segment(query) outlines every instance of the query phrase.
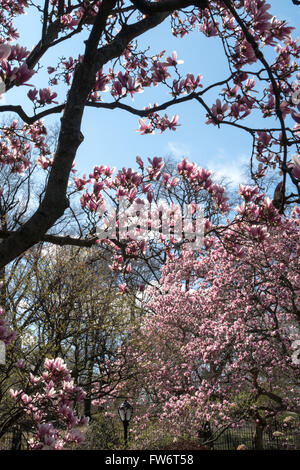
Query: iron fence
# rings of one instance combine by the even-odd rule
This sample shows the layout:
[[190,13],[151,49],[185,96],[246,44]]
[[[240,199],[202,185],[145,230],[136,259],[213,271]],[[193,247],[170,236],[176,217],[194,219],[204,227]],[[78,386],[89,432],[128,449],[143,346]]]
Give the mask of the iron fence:
[[[264,430],[263,437],[263,450],[300,450],[300,429],[295,426],[292,427],[280,422],[274,421]],[[239,428],[229,428],[221,434],[219,438],[210,445],[211,450],[235,450],[240,446],[244,446],[248,450],[254,450],[255,423],[247,423]],[[24,450],[28,449],[27,438],[17,427],[11,431],[5,434],[0,440],[0,450]],[[212,428],[212,436],[215,436],[216,429]],[[120,442],[122,442],[122,437],[120,432]],[[197,441],[201,444],[201,438]]]
[[[292,429],[282,423],[275,421],[265,429],[263,435],[263,450],[300,450],[300,431],[296,429]],[[234,450],[241,446],[245,446],[246,449],[250,450],[254,450],[255,424],[249,423],[239,428],[228,428],[217,440],[213,442],[212,447],[215,450]]]

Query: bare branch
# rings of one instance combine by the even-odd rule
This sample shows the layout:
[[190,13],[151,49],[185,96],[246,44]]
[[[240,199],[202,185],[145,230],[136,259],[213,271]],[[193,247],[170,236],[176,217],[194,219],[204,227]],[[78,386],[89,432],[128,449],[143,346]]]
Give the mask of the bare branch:
[[[50,234],[45,235],[41,236],[40,241],[42,242],[46,242],[61,246],[73,246],[90,248],[94,245],[97,239],[96,237],[86,238],[79,238],[68,236],[62,236]],[[17,232],[11,231],[0,230],[0,238],[4,240],[11,236]]]
[[164,2],[154,3],[147,0],[131,0],[131,3],[141,12],[145,14],[151,14],[159,12],[164,12],[169,11],[169,12],[191,6],[195,6],[201,9],[208,8],[208,4],[207,0],[189,1],[191,0],[165,0]]
[[157,13],[134,24],[124,25],[113,41],[97,50],[98,45],[108,17],[115,6],[115,0],[107,0],[102,2],[90,35],[86,43],[86,49],[82,62],[76,67],[72,84],[61,120],[61,127],[55,157],[51,169],[44,197],[38,209],[32,216],[20,229],[3,241],[0,245],[0,267],[4,266],[32,246],[40,241],[42,237],[57,220],[61,217],[68,206],[69,202],[66,196],[69,177],[78,148],[83,140],[83,136],[80,130],[83,113],[88,97],[94,85],[97,71],[107,62],[119,56],[134,38],[158,25],[168,17],[169,13]]
[[258,44],[251,33],[249,31],[244,22],[240,17],[233,6],[231,0],[223,0],[224,5],[226,6],[233,16],[241,28],[247,41],[251,45],[258,60],[264,65],[272,86],[275,98],[275,111],[278,118],[281,126],[283,151],[284,153],[282,166],[283,174],[282,194],[284,196],[286,187],[287,165],[287,145],[288,141],[286,131],[284,120],[280,105],[281,105],[281,93],[274,76],[270,66],[259,48]]
[[62,104],[51,108],[49,108],[41,112],[30,117],[26,113],[20,105],[4,105],[0,106],[0,113],[10,111],[8,112],[13,112],[19,115],[20,118],[26,123],[30,125],[39,120],[47,116],[52,114],[59,113],[64,109],[65,105],[66,104]]

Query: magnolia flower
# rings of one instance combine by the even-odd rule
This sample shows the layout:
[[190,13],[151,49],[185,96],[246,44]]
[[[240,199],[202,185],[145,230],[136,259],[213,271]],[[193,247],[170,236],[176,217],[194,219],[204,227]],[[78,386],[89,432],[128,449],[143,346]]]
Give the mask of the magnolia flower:
[[16,363],[16,367],[20,369],[24,369],[26,365],[25,361],[22,359],[18,359],[18,361]]
[[29,379],[32,384],[35,384],[39,382],[40,381],[40,377],[35,377],[30,371],[29,378]]
[[40,154],[36,160],[37,165],[43,169],[46,170],[50,165],[51,167],[53,163],[53,159],[51,159]]
[[16,400],[20,393],[20,391],[15,391],[17,390],[10,389],[9,392],[11,397]]
[[15,75],[15,81],[16,85],[21,85],[25,83],[34,75],[35,71],[29,69],[26,63],[23,63],[20,68],[16,70]]
[[136,159],[136,161],[141,169],[143,169],[144,165],[143,161],[140,156],[137,156]]
[[184,62],[183,60],[179,60],[177,59],[177,55],[176,51],[173,51],[171,57],[167,57],[166,62],[162,65],[169,66],[175,66],[181,64],[185,63]]
[[292,94],[292,100],[293,104],[297,104],[296,105],[300,103],[300,88],[296,89]]
[[68,370],[66,365],[63,359],[62,358],[50,359],[46,358],[48,359],[45,359],[44,366],[47,370],[55,372],[62,372],[68,374]]
[[82,432],[78,430],[75,429],[65,435],[65,441],[68,442],[73,442],[79,444],[83,442],[84,438]]
[[291,156],[294,163],[296,167],[300,170],[300,154],[296,155],[298,154],[292,154],[292,156]]
[[21,394],[21,399],[23,402],[23,403],[27,405],[28,404],[32,401],[32,398],[26,394],[24,393]]
[[52,433],[54,430],[53,425],[50,423],[42,423],[38,425],[38,436],[42,438],[46,436],[48,434]]
[[120,292],[121,290],[122,295],[123,294],[127,291],[127,287],[126,284],[120,284],[118,285]]
[[167,115],[165,114],[157,124],[156,127],[159,128],[161,132],[162,132],[169,128],[171,130],[175,131],[178,126],[177,121],[178,123],[178,115],[175,115],[173,116],[171,122],[169,119]]
[[34,88],[35,89],[30,89],[27,94],[28,98],[32,101],[35,101],[37,97],[38,91],[38,90]]
[[56,99],[57,93],[53,92],[52,92],[50,88],[44,88],[39,90],[39,100],[36,100],[41,104],[49,104],[53,103],[57,104],[57,102],[55,101],[53,101],[55,97]]
[[167,185],[169,181],[170,175],[166,173],[164,173],[163,176],[163,184],[166,185]]
[[218,121],[222,121],[224,118],[225,112],[229,109],[229,105],[226,103],[222,105],[220,99],[217,99],[216,102],[217,103],[213,105],[210,111],[211,111],[211,117],[209,116],[206,122],[207,124],[211,123],[216,124],[216,120]]
[[79,20],[74,18],[69,14],[68,14],[61,16],[61,23],[64,28],[68,28],[72,30],[74,29],[74,27],[78,25]]
[[185,174],[189,175],[194,171],[195,167],[196,166],[192,163],[188,162],[189,161],[185,158],[178,164],[177,165],[177,169],[179,174]]
[[138,120],[139,124],[139,129],[137,129],[137,132],[140,132],[141,135],[150,134],[154,134],[154,131],[150,129],[152,128],[151,121],[149,124],[145,124],[147,123],[142,119],[140,119]]
[[84,174],[82,178],[77,177],[73,177],[74,182],[77,190],[82,190],[86,184],[91,183],[89,182],[91,181],[86,179],[86,175]]
[[160,62],[156,60],[153,65],[151,69],[153,73],[151,78],[154,86],[155,86],[160,82],[165,81],[168,77],[169,79],[170,75],[167,71],[167,66],[163,63]]
[[18,44],[15,45],[11,47],[11,52],[8,58],[8,60],[16,60],[20,62],[21,61],[26,58],[29,54],[29,51],[24,47],[22,47]]
[[10,56],[11,52],[11,46],[8,44],[1,44],[0,47],[0,61],[3,60],[5,60]]
[[163,169],[164,163],[162,157],[154,157],[153,159],[149,158],[148,159],[149,163],[152,165],[152,169],[155,171],[160,170],[162,167]]
[[300,155],[294,154],[292,154],[292,162],[288,164],[288,167],[291,168],[292,174],[295,178],[300,180]]

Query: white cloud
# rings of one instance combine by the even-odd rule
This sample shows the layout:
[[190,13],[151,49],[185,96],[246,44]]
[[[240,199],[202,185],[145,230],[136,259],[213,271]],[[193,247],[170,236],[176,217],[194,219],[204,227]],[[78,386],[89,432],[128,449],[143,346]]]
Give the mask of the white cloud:
[[191,154],[189,146],[181,142],[169,141],[167,145],[167,152],[169,152],[176,158],[185,157],[187,157]]
[[236,157],[230,156],[226,153],[224,149],[220,148],[214,159],[211,160],[208,165],[208,169],[212,171],[217,178],[224,178],[228,179],[231,184],[236,187],[239,184],[245,182],[246,178],[245,172],[246,170],[245,166],[249,163],[249,158],[246,154],[242,154]]
[[[245,174],[247,164],[249,164],[249,155],[245,154],[236,155],[231,155],[224,148],[220,147],[214,155],[206,160],[202,159],[196,163],[201,167],[204,167],[213,172],[214,176],[218,179],[226,178],[229,183],[236,188],[240,184],[246,184],[247,178]],[[176,158],[182,158],[186,157],[192,161],[194,161],[190,147],[183,142],[169,141],[167,145],[167,151],[171,153]]]

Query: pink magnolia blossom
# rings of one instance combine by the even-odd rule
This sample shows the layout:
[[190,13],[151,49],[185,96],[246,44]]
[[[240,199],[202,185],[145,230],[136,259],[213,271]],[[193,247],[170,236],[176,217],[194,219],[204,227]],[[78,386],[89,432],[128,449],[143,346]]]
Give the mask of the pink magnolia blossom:
[[11,53],[11,46],[8,44],[1,44],[0,47],[0,61],[6,60],[10,55]]
[[296,166],[299,171],[300,169],[300,154],[296,155],[298,154],[292,154],[292,160],[295,165]]
[[[130,352],[133,369],[149,394],[137,392],[136,403],[135,430],[137,437],[151,417],[158,416],[164,430],[181,437],[183,429],[189,435],[196,435],[200,422],[209,421],[218,427],[229,424],[238,418],[255,421],[261,412],[267,421],[277,414],[287,411],[300,412],[300,397],[294,385],[299,379],[299,366],[292,361],[292,344],[299,331],[296,326],[299,301],[293,294],[299,290],[299,246],[300,212],[295,207],[290,217],[277,217],[275,222],[271,217],[265,225],[260,224],[263,211],[271,209],[272,203],[267,199],[260,198],[261,202],[256,213],[251,216],[245,210],[242,218],[238,215],[234,229],[228,228],[223,235],[222,242],[213,236],[210,246],[198,254],[183,250],[178,257],[171,258],[163,268],[160,289],[149,289],[150,301],[146,306],[152,310],[143,320],[141,327],[137,329]],[[251,207],[251,201],[260,197],[256,189],[241,187],[242,194],[253,194],[246,199],[245,207]],[[119,390],[120,396],[128,386],[128,382]],[[240,396],[247,397],[247,402],[236,400]],[[277,381],[278,376],[286,378],[286,382]],[[260,400],[265,396],[268,402]]]
[[[75,384],[65,363],[60,357],[55,359],[46,359],[44,363],[45,370],[41,376],[35,377],[30,373],[30,382],[32,386],[31,392],[25,393],[21,390],[18,391],[10,390],[10,395],[16,402],[16,407],[23,410],[32,421],[34,431],[33,436],[29,441],[30,448],[36,450],[60,450],[70,443],[77,445],[81,443],[84,438],[82,433],[79,429],[79,427],[88,425],[88,420],[77,417],[70,403],[82,401],[85,396],[83,390]],[[51,422],[47,422],[47,419],[55,420],[59,425],[56,429]],[[64,432],[66,428],[68,432]]]
[[223,106],[221,103],[220,99],[217,99],[215,104],[212,106],[211,111],[212,117],[209,117],[206,122],[207,124],[212,123],[216,125],[215,119],[218,121],[222,121],[224,118],[225,113],[229,108],[229,106],[226,102]]
[[177,59],[177,55],[176,51],[173,51],[171,57],[167,57],[166,62],[162,65],[168,66],[166,67],[173,66],[177,66],[175,65],[183,64],[184,62],[183,60],[179,60]]
[[62,16],[60,21],[64,28],[67,28],[73,30],[76,25],[77,27],[77,25],[79,21],[78,19],[72,17],[72,15],[68,14]]
[[11,50],[10,54],[8,58],[9,61],[14,60],[20,62],[26,58],[29,54],[29,52],[26,48],[21,46],[18,44],[11,46]]
[[140,132],[141,135],[150,134],[154,134],[154,132],[152,128],[151,121],[149,124],[145,124],[147,123],[142,119],[140,119],[138,120],[139,124],[139,129],[137,129],[137,132]]
[[37,165],[41,167],[41,168],[45,170],[46,169],[53,164],[53,160],[49,158],[42,155],[40,155],[37,159],[36,161]]
[[41,104],[47,104],[56,103],[57,105],[57,101],[54,101],[54,98],[56,98],[57,94],[58,93],[52,92],[50,88],[44,88],[39,90],[39,100],[36,100]]
[[119,286],[118,286],[121,293],[123,294],[127,291],[127,287],[126,284],[119,284]]
[[168,129],[175,131],[178,126],[177,121],[178,123],[178,115],[175,115],[173,116],[171,122],[169,119],[167,115],[165,114],[163,118],[161,118],[159,122],[156,125],[157,128],[162,132]]
[[155,86],[160,82],[165,81],[166,79],[170,77],[170,75],[167,70],[167,66],[157,60],[155,60],[151,69],[152,71],[152,75],[151,80],[152,78],[152,82]]
[[23,63],[20,68],[18,68],[15,72],[15,81],[16,85],[22,85],[25,83],[34,75],[35,71],[29,69],[26,63]]

